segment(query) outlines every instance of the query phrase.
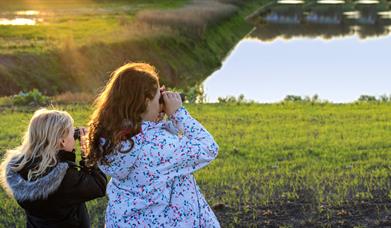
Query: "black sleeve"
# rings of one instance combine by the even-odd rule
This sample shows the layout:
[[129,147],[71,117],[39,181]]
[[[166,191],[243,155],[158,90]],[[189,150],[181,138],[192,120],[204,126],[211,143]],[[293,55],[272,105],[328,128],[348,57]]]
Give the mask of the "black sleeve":
[[62,182],[60,187],[61,195],[66,198],[68,203],[72,204],[85,202],[96,198],[105,196],[107,181],[106,177],[97,167],[89,169],[83,167],[79,170],[75,165],[70,165]]

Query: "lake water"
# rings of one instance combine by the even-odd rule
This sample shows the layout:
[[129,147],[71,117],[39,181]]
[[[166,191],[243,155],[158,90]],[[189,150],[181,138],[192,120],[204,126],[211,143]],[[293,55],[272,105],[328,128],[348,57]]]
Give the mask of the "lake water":
[[10,25],[15,26],[26,25],[33,26],[38,24],[39,23],[43,22],[43,19],[39,16],[42,14],[38,11],[32,10],[29,10],[25,11],[5,12],[0,12],[0,26],[3,25],[9,26]]
[[[311,24],[308,15],[314,15],[312,11],[303,16],[291,13],[286,16],[271,12],[264,18],[280,18],[283,23],[264,23],[256,26],[254,30],[237,44],[222,63],[222,67],[207,78],[203,83],[206,96],[208,102],[216,102],[218,97],[237,96],[243,94],[246,99],[267,103],[278,102],[284,99],[287,95],[310,96],[317,94],[320,99],[338,103],[352,102],[358,99],[361,95],[391,95],[391,26],[377,23],[372,24],[370,20],[353,17],[351,12],[341,12],[336,16],[329,17],[325,13],[322,17],[315,15],[323,20],[317,24]],[[382,18],[383,22],[389,19],[391,14],[387,12],[379,12],[377,18]],[[352,21],[343,23],[344,17]],[[331,21],[332,23],[321,23],[324,21]],[[303,19],[308,21],[302,24]],[[331,18],[337,18],[334,22]],[[357,23],[363,23],[359,27]]]

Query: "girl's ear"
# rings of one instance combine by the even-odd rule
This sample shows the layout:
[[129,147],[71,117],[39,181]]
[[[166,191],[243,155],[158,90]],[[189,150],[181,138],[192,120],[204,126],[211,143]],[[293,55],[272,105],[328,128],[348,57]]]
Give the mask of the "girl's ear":
[[60,148],[64,148],[65,140],[63,139],[61,139],[60,144]]
[[150,104],[151,100],[148,98],[146,98],[146,102],[147,106]]

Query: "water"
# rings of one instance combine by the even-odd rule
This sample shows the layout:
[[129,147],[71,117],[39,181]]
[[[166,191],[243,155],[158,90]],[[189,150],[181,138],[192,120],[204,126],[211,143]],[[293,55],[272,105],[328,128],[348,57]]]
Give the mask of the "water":
[[390,66],[391,56],[391,14],[388,3],[381,4],[376,0],[360,0],[352,4],[342,0],[314,0],[311,4],[306,1],[305,6],[298,0],[281,0],[258,11],[258,18],[251,18],[255,28],[248,36],[241,40],[223,62],[221,68],[204,81],[204,88],[208,102],[216,102],[221,97],[245,95],[245,99],[268,103],[281,101],[288,95],[309,96],[318,95],[321,99],[339,103],[356,101],[361,95],[370,95],[374,96],[391,95],[391,70]]
[[379,1],[375,0],[361,0],[357,1],[357,3],[362,4],[374,4],[381,3]]
[[317,3],[320,4],[343,4],[346,2],[342,0],[318,0]]
[[298,4],[302,4],[305,2],[302,0],[278,0],[277,3],[280,4],[294,4],[292,5]]
[[38,20],[33,19],[23,18],[16,18],[10,19],[4,18],[0,18],[0,25],[36,25],[37,21]]
[[379,14],[382,18],[387,19],[391,19],[391,11],[382,11],[384,12],[379,12]]
[[387,28],[366,27],[356,28],[336,26],[311,26],[307,25],[300,29],[295,30],[294,26],[286,25],[284,29],[280,24],[280,30],[273,25],[269,28],[257,29],[249,36],[240,41],[224,61],[221,68],[204,81],[204,87],[208,102],[216,102],[218,97],[237,96],[243,94],[248,99],[260,102],[277,102],[283,100],[286,95],[312,96],[317,93],[320,98],[333,102],[351,102],[357,100],[359,96],[365,94],[379,96],[384,94],[391,95],[391,70],[390,66],[391,54],[391,37],[388,33]]
[[33,26],[43,22],[43,18],[39,17],[41,13],[38,11],[32,10],[28,10],[26,11],[5,12],[0,12],[0,25],[15,26],[26,25]]
[[24,11],[16,11],[15,14],[17,15],[32,16],[36,16],[41,14],[41,12],[40,11],[32,10],[28,10]]

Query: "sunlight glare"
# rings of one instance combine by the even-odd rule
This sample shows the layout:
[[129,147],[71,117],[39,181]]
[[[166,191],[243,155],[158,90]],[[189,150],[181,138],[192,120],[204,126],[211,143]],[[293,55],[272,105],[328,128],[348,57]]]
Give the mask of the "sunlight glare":
[[24,11],[18,11],[14,14],[21,16],[21,15],[24,16],[35,16],[40,14],[40,12],[35,10],[28,10]]
[[0,18],[0,25],[36,25],[36,22],[38,22],[34,19],[20,18],[10,19],[4,18]]

